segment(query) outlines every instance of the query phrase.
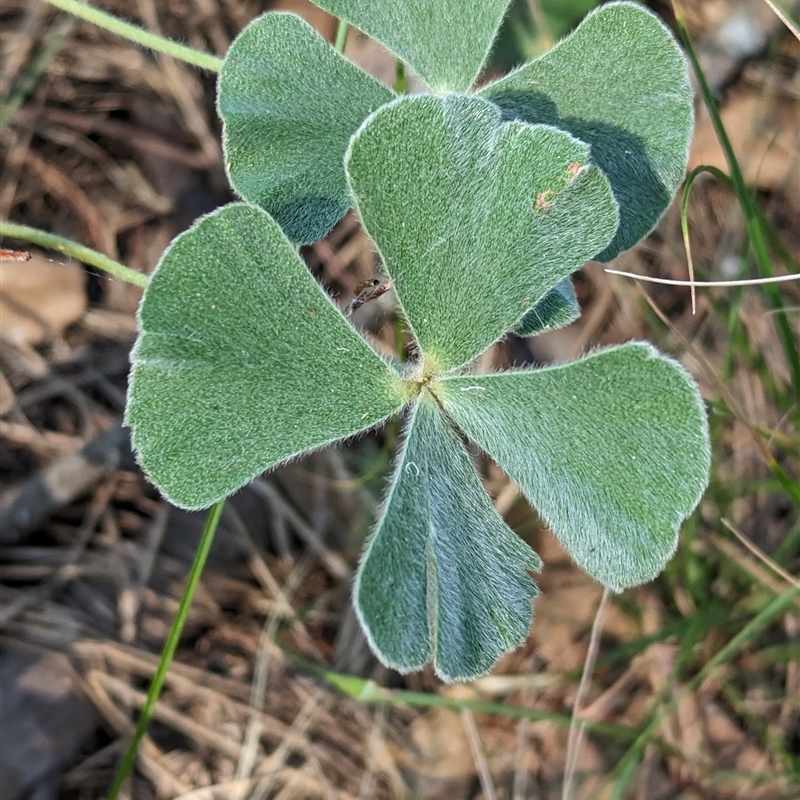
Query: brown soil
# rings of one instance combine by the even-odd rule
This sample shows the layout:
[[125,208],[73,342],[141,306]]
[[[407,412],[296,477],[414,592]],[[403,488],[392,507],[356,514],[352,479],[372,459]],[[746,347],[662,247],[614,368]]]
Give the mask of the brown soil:
[[[133,798],[561,798],[570,719],[602,589],[574,567],[499,470],[485,463],[486,485],[509,522],[544,558],[535,622],[526,645],[503,660],[492,675],[465,686],[445,687],[428,671],[401,678],[377,665],[358,629],[348,596],[354,565],[380,499],[385,470],[366,482],[384,442],[380,433],[345,448],[329,449],[266,476],[230,503],[126,796]],[[797,599],[688,691],[682,691],[756,614],[797,579],[775,569],[770,554],[796,575],[800,554],[781,551],[781,542],[799,533],[797,510],[774,480],[768,461],[774,457],[791,479],[800,480],[797,431],[792,427],[788,368],[768,302],[760,289],[700,291],[694,316],[688,289],[632,283],[590,263],[576,279],[583,319],[562,331],[491,350],[483,366],[571,359],[599,344],[647,338],[682,361],[697,378],[711,409],[715,462],[712,487],[684,533],[678,556],[660,580],[614,598],[601,622],[600,655],[579,714],[589,724],[574,763],[573,798],[606,797],[632,740],[660,713],[624,797],[773,800],[798,796],[797,753],[800,746],[800,603]],[[33,251],[30,262],[1,261],[0,456],[3,510],[18,502],[0,533],[0,794],[5,799],[101,798],[108,789],[168,631],[204,519],[168,507],[140,475],[120,426],[139,290],[13,240],[2,245]],[[70,237],[144,272],[151,271],[168,242],[198,216],[228,201],[214,103],[215,76],[138,48],[38,1],[4,0],[0,13],[0,92],[13,115],[2,131],[1,217]],[[756,0],[741,5],[766,42],[751,58],[719,58],[718,33],[734,12],[727,2],[691,4],[691,32],[716,79],[728,130],[761,206],[796,260],[800,254],[800,122],[797,67],[800,46]],[[264,4],[250,0],[104,0],[102,8],[218,55]],[[741,213],[732,194],[711,179],[699,179],[689,208],[692,247],[700,278],[730,277],[746,234]],[[373,249],[351,214],[327,238],[304,251],[310,269],[343,306],[378,269]],[[530,709],[532,717],[521,721],[508,714],[363,702],[340,693],[294,657],[385,686]],[[619,269],[668,278],[687,277],[677,207],[647,240],[613,264]],[[378,346],[394,347],[390,296],[367,304],[354,317]],[[700,111],[692,161],[727,168],[706,113]],[[330,39],[336,22],[301,1],[275,4],[302,12]],[[783,283],[780,290],[797,331],[800,283]],[[366,46],[357,57],[380,75],[386,56]]]

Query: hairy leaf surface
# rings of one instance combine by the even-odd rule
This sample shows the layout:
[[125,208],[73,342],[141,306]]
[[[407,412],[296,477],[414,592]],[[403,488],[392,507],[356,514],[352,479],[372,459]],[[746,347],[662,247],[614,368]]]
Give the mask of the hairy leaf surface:
[[511,328],[540,298],[609,242],[617,227],[617,208],[607,180],[596,167],[588,166],[588,147],[570,135],[547,126],[500,122],[499,110],[481,98],[453,95],[444,98],[421,96],[401,98],[373,113],[352,139],[344,162],[358,213],[378,249],[419,348],[435,369],[446,370],[468,363]]
[[637,242],[652,229],[666,209],[685,174],[693,126],[693,96],[686,59],[667,28],[657,17],[636,3],[608,3],[587,16],[580,26],[551,50],[503,78],[482,88],[480,94],[501,106],[506,118],[552,125],[568,131],[592,146],[592,161],[602,169],[610,181],[620,207],[620,227],[613,241],[597,257],[606,262]]
[[308,271],[275,221],[257,207],[233,204],[211,213],[175,239],[163,256],[144,293],[139,312],[140,334],[134,349],[126,421],[132,428],[133,442],[147,475],[175,505],[201,509],[224,497],[265,470],[299,454],[372,427],[402,408],[404,392],[400,378],[352,328]]
[[349,138],[371,112],[393,98],[395,94],[337,52],[312,28],[296,14],[269,12],[251,22],[235,40],[227,54],[219,76],[218,109],[224,123],[223,142],[226,164],[232,186],[244,199],[269,211],[293,242],[312,243],[327,233],[351,205],[342,162]]
[[540,559],[503,521],[490,501],[461,442],[430,397],[423,397],[414,407],[396,469],[380,519],[361,560],[354,589],[355,608],[374,651],[385,664],[403,672],[418,669],[432,659],[438,675],[445,680],[468,680],[486,672],[504,653],[525,641],[532,618],[531,602],[538,590],[527,572],[540,570]]
[[598,580],[615,591],[653,579],[675,551],[679,523],[694,510],[708,482],[710,452],[706,417],[697,387],[681,366],[643,343],[631,343],[593,353],[574,363],[537,370],[441,378],[434,390],[459,427],[491,456],[519,486],[578,564]]
[[474,83],[487,56],[510,0],[396,0],[386,3],[366,2],[362,0],[312,0],[316,5],[345,20],[384,45],[410,66],[436,92],[464,92]]
[[521,337],[531,337],[544,332],[564,327],[572,323],[580,317],[580,309],[571,278],[567,278],[561,281],[532,307],[512,329],[513,333]]

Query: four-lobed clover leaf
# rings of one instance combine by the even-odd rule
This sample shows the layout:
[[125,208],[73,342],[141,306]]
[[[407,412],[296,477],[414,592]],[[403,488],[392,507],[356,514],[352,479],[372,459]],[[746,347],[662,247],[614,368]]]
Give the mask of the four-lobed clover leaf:
[[568,276],[615,237],[619,218],[613,193],[582,142],[551,126],[503,120],[495,105],[481,98],[454,95],[401,97],[374,112],[351,138],[344,163],[345,177],[364,226],[380,252],[419,351],[416,361],[400,370],[379,357],[347,322],[309,273],[276,222],[260,208],[234,203],[202,219],[168,248],[146,289],[140,311],[141,334],[134,351],[127,419],[144,469],[169,499],[188,508],[203,507],[239,488],[260,472],[305,452],[372,427],[408,406],[407,436],[377,526],[358,569],[354,598],[360,621],[379,659],[405,672],[429,661],[444,680],[466,680],[488,670],[504,652],[522,642],[530,624],[538,558],[497,516],[459,435],[474,439],[522,488],[581,566],[613,589],[654,578],[675,547],[678,527],[698,502],[708,476],[709,449],[705,418],[696,388],[679,365],[642,344],[623,345],[556,368],[485,375],[463,374],[470,362],[512,327],[527,331],[561,325],[577,311]]

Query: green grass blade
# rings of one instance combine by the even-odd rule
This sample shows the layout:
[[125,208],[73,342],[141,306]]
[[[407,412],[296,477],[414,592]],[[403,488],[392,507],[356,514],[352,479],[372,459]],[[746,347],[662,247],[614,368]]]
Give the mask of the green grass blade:
[[[730,141],[721,119],[718,108],[701,68],[680,14],[676,14],[676,22],[682,43],[693,66],[703,98],[729,166],[730,175],[746,220],[747,231],[750,237],[757,266],[761,277],[766,278],[773,276],[762,220],[751,193],[748,189]],[[797,341],[786,315],[780,289],[772,284],[766,284],[764,291],[773,311],[777,312],[775,322],[785,353],[791,376],[795,399],[794,419],[800,425],[800,353]]]
[[338,23],[334,44],[334,48],[338,53],[343,54],[345,47],[349,26],[345,19],[340,19]]
[[687,694],[695,691],[712,671],[731,659],[743,647],[753,639],[791,605],[800,592],[796,587],[792,586],[770,602],[757,614],[722,648],[697,673],[679,692],[675,692],[667,703],[656,709],[642,731],[618,764],[615,770],[617,777],[608,800],[619,800],[624,796],[629,782],[634,774],[635,768],[641,760],[646,746],[651,743],[651,738],[666,714]]
[[60,15],[49,28],[44,36],[44,40],[16,77],[7,94],[0,104],[0,130],[4,129],[8,123],[36,86],[39,80],[46,72],[53,59],[61,49],[69,35],[75,22],[74,17]]
[[220,519],[226,500],[221,500],[210,508],[206,521],[177,611],[139,718],[133,738],[125,753],[108,796],[108,800],[116,800],[136,760],[140,743],[144,736],[178,644]]
[[[472,700],[427,692],[419,692],[385,688],[371,680],[334,671],[308,661],[288,651],[283,650],[288,659],[317,676],[347,696],[367,704],[424,708],[445,708],[458,712],[465,710],[514,719],[527,719],[535,721],[546,721],[563,728],[569,728],[571,715],[542,711],[537,709],[497,702]],[[587,722],[587,730],[623,742],[631,742],[635,736],[635,731],[625,726],[606,722]]]

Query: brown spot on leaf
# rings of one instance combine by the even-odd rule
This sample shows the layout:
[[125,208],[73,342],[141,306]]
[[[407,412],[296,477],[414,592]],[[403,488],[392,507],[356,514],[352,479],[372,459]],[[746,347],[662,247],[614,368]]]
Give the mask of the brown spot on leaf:
[[552,189],[547,189],[537,195],[534,205],[534,210],[536,211],[547,210],[552,208],[551,198],[554,198],[555,193]]

